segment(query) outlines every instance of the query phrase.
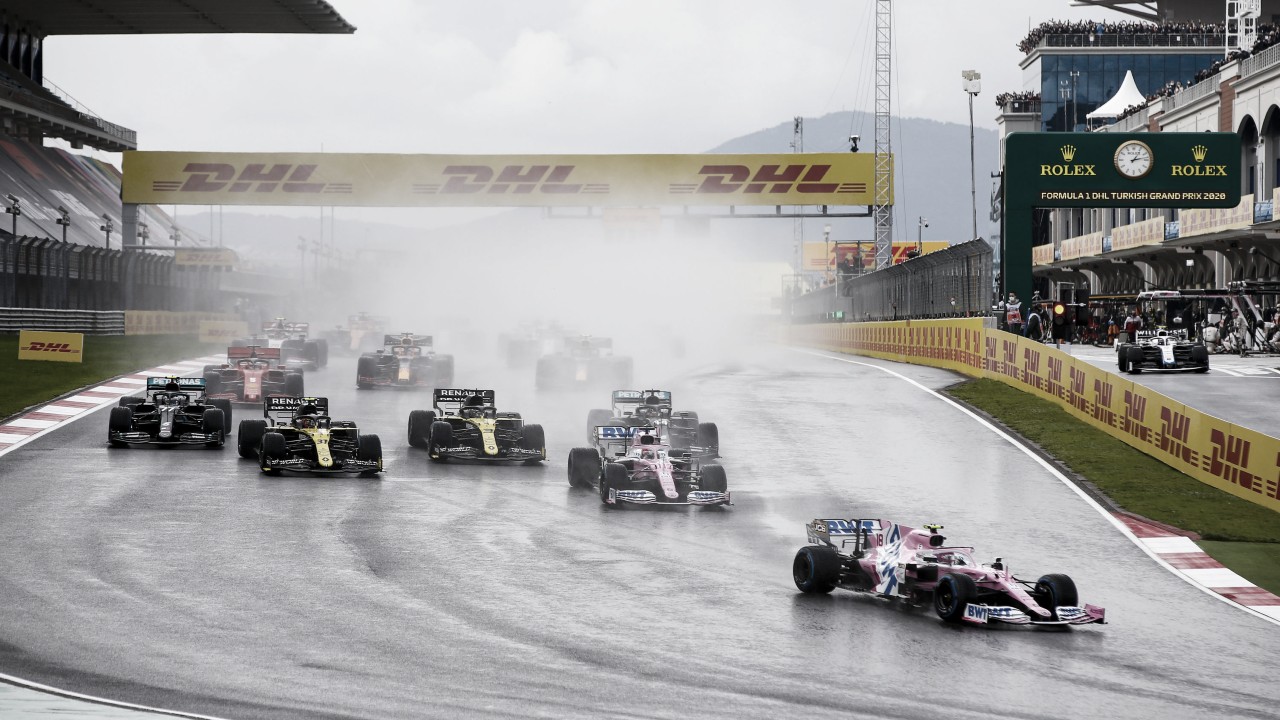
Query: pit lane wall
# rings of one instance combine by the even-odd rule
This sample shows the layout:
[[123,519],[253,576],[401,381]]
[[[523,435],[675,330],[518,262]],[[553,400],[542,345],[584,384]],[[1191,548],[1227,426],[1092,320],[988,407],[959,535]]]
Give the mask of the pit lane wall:
[[949,369],[976,378],[990,378],[1058,404],[1070,414],[1202,482],[1280,513],[1280,439],[1222,420],[1051,347],[987,326],[981,318],[968,319],[793,325],[788,332],[792,344],[838,352]]

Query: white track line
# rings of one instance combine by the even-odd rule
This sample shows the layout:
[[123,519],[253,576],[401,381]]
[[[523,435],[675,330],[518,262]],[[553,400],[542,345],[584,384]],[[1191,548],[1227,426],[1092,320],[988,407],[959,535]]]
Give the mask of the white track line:
[[883,366],[804,349],[790,348],[796,352],[876,369],[901,379],[958,410],[1020,450],[1076,494],[1146,554],[1166,569],[1189,584],[1215,599],[1279,626],[1280,619],[1234,601],[1219,594],[1197,582],[1183,571],[1174,567],[1146,545],[1121,521],[1097,502],[1046,460],[1002,430],[957,402],[909,377]]

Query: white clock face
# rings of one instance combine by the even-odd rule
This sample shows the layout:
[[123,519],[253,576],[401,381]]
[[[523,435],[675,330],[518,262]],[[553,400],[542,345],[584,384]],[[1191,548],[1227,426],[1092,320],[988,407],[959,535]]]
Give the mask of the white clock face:
[[1137,141],[1130,141],[1118,146],[1114,156],[1115,168],[1123,175],[1130,178],[1141,178],[1152,169],[1153,161],[1151,149],[1144,143]]

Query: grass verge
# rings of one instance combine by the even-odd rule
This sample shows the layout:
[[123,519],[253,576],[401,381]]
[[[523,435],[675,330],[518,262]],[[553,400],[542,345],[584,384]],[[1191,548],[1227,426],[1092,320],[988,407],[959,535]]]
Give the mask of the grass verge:
[[84,386],[94,384],[119,375],[178,360],[225,350],[225,346],[198,343],[195,336],[178,335],[126,336],[85,335],[84,362],[76,363],[18,360],[18,335],[0,335],[0,378],[6,378],[0,385],[0,419]]
[[1276,594],[1280,594],[1280,514],[1229,494],[1184,474],[1077,419],[1054,404],[990,379],[980,379],[949,388],[947,393],[991,415],[1051,455],[1091,483],[1124,510],[1198,534],[1216,549],[1208,553],[1241,575]]

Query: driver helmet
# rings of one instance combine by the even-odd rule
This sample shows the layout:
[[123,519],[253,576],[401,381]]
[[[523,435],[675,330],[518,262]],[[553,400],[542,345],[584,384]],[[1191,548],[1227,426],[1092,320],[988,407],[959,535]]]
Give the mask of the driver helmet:
[[314,416],[300,416],[294,418],[294,427],[301,429],[312,429],[316,427],[316,420]]
[[653,451],[648,449],[644,449],[641,454],[641,459],[648,460],[655,460],[655,455]]

